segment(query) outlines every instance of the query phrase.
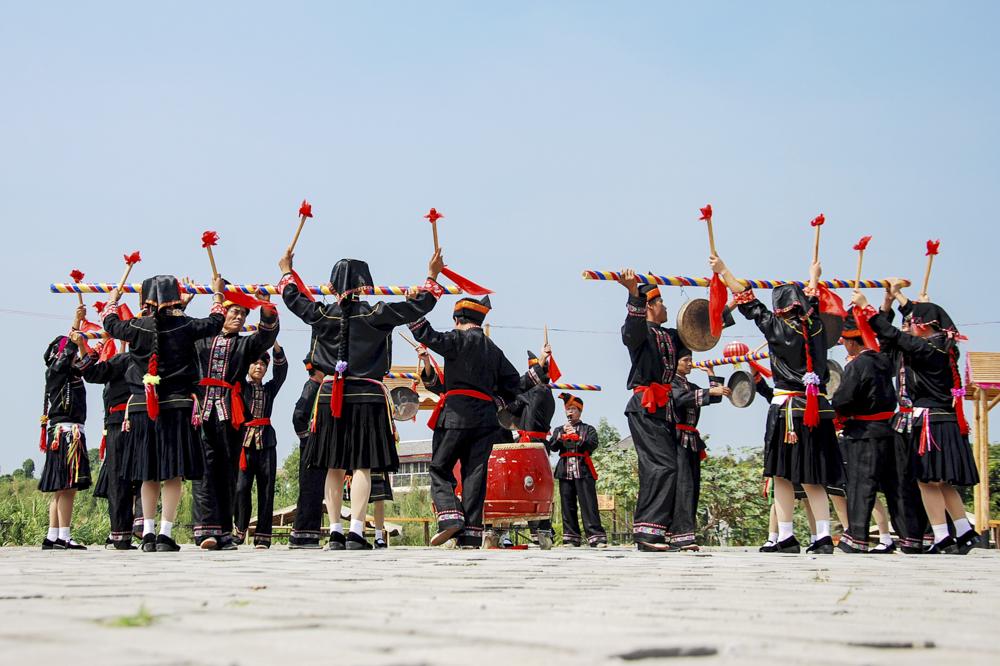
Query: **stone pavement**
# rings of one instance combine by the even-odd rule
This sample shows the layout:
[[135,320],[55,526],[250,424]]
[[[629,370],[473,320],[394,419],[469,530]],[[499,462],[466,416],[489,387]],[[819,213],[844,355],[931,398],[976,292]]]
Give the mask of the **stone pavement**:
[[797,664],[1000,663],[1000,553],[978,550],[966,557],[766,555],[740,549],[677,554],[640,554],[630,549],[527,551],[463,551],[400,547],[372,553],[241,549],[231,553],[207,553],[186,546],[178,555],[98,550],[74,553],[18,548],[0,549],[0,653],[8,664],[199,665],[326,663],[388,665],[570,664],[679,663]]

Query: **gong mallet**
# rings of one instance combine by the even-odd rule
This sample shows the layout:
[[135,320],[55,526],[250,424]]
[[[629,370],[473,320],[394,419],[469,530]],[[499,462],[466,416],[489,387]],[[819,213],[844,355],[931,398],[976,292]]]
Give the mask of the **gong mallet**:
[[305,224],[307,218],[311,218],[313,217],[311,205],[305,198],[299,208],[299,223],[291,243],[288,249],[289,253],[293,252]]
[[706,206],[699,209],[701,213],[701,217],[699,219],[707,222],[707,226],[711,256],[718,256],[717,254],[714,237],[712,218],[713,212],[711,204],[706,204]]
[[934,258],[939,253],[940,240],[928,240],[926,244],[926,249],[927,263],[920,298],[922,301],[926,301],[928,297],[929,282]]
[[[85,276],[83,272],[78,269],[73,269],[70,274],[71,278],[75,284],[79,284],[83,280]],[[79,305],[83,306],[82,292],[77,291]]]
[[215,262],[212,248],[218,243],[219,237],[218,233],[214,231],[205,231],[202,236],[202,245],[207,251],[210,262],[213,275],[213,279],[219,277],[219,273]]
[[131,273],[133,266],[141,261],[141,256],[138,250],[128,255],[124,255],[123,254],[126,266],[121,279],[118,284],[117,291],[121,293]]
[[810,222],[811,225],[814,229],[814,244],[813,263],[817,263],[819,260],[820,232],[820,228],[825,222],[825,215],[821,213]]
[[853,247],[854,250],[858,251],[858,258],[856,276],[854,283],[854,289],[860,289],[863,260],[863,254],[873,236],[867,235],[869,236],[863,236]]

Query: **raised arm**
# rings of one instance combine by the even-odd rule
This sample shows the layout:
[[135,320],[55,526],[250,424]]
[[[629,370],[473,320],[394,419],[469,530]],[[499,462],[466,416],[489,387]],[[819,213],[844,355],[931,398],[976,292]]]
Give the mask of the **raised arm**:
[[293,277],[293,255],[290,246],[278,262],[279,268],[282,272],[282,276],[277,286],[277,290],[281,294],[286,307],[302,321],[311,326],[320,320],[323,315],[323,306],[319,303],[311,300],[301,293]]
[[648,327],[646,323],[646,300],[640,293],[638,289],[638,282],[633,269],[627,268],[622,270],[621,284],[627,289],[628,293],[626,318],[621,330],[622,342],[630,351],[642,346],[648,340]]
[[404,302],[387,304],[380,301],[373,310],[370,320],[373,326],[382,329],[391,329],[397,326],[412,323],[429,313],[434,307],[437,301],[444,293],[443,287],[437,282],[437,278],[444,265],[442,253],[439,247],[434,253],[428,263],[427,279],[416,295],[407,298]]
[[459,344],[459,335],[458,331],[437,332],[426,319],[421,318],[417,321],[408,325],[416,341],[422,343],[431,350],[445,357],[452,356],[457,352]]
[[[277,309],[273,305],[261,307],[258,329],[250,335],[248,340],[250,358],[258,358],[275,344],[280,328]],[[264,299],[269,301],[270,296],[265,295]]]
[[276,395],[287,378],[288,370],[288,366],[287,359],[282,347],[275,341],[273,348],[272,373],[272,378],[266,383],[265,388],[272,396]]

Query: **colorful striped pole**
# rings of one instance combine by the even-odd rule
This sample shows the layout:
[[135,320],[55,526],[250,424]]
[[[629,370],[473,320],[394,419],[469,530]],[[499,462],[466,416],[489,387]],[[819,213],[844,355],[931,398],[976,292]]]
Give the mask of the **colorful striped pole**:
[[716,359],[699,361],[692,364],[692,367],[702,369],[709,369],[718,366],[725,365],[729,365],[746,362],[764,360],[769,358],[769,352],[763,351],[742,355],[725,357]]
[[574,390],[579,391],[601,391],[602,387],[598,385],[567,383],[550,383],[549,386],[552,389]]
[[[51,283],[50,293],[77,294],[108,294],[119,285],[111,283]],[[409,292],[421,288],[399,285],[382,285],[371,287],[364,287],[357,290],[360,294],[383,296],[406,296]],[[270,294],[279,294],[274,284],[232,284],[227,286],[227,291],[239,291],[247,295]],[[181,291],[191,294],[211,295],[213,291],[209,285],[200,284],[190,285],[180,284]],[[307,287],[312,294],[332,296],[337,295],[326,285],[311,285]],[[124,285],[123,293],[141,293],[141,283],[129,283]],[[459,294],[463,293],[457,286],[442,286],[447,294]]]
[[[639,282],[645,284],[656,284],[666,286],[689,287],[709,287],[710,278],[681,276],[656,275],[651,273],[635,274]],[[748,279],[740,279],[741,283],[755,289],[772,289],[778,286],[792,284],[804,287],[809,283],[802,281],[791,281]],[[621,272],[612,271],[583,270],[582,277],[586,280],[613,281],[621,281]],[[832,279],[819,281],[831,289],[842,288],[854,288],[855,280]],[[885,288],[889,286],[888,280],[861,280],[860,288]],[[902,286],[909,286],[910,282],[906,280]]]
[[384,375],[384,379],[402,379],[419,380],[420,376],[416,373],[402,372],[389,372]]

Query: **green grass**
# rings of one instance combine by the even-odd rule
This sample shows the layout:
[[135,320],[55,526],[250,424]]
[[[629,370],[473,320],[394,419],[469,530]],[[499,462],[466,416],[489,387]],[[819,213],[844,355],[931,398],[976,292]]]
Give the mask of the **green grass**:
[[136,613],[103,620],[99,621],[103,626],[121,628],[147,627],[153,624],[157,621],[157,616],[151,614],[143,603],[139,608]]

